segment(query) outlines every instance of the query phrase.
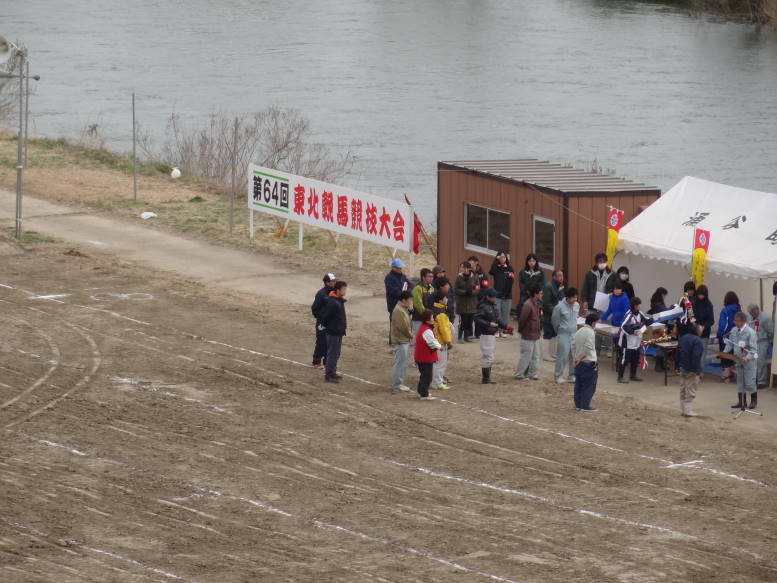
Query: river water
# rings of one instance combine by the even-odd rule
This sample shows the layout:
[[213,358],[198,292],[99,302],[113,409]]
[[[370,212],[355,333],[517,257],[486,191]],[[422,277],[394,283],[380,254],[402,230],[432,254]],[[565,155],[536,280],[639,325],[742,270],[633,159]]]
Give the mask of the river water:
[[31,53],[32,71],[43,76],[31,104],[36,135],[75,137],[87,123],[97,123],[113,149],[128,150],[131,128],[130,93],[136,91],[139,122],[158,136],[163,132],[167,116],[174,111],[185,117],[202,118],[213,112],[250,113],[274,104],[298,108],[311,119],[316,139],[338,150],[350,149],[359,156],[353,172],[342,183],[395,199],[407,192],[426,221],[435,223],[437,160],[534,157],[584,166],[595,160],[618,175],[667,189],[686,174],[761,190],[777,191],[777,34],[746,25],[690,16],[655,3],[595,0],[124,0],[26,0],[3,3],[0,33],[25,42]]

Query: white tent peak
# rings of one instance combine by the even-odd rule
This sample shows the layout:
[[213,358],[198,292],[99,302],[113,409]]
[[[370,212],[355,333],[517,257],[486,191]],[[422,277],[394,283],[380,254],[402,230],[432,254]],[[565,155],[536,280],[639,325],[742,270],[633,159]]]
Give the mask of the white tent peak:
[[689,265],[693,248],[695,228],[710,231],[710,242],[707,258],[708,269],[722,274],[750,278],[777,278],[777,194],[750,190],[687,176],[678,183],[620,230],[618,251]]

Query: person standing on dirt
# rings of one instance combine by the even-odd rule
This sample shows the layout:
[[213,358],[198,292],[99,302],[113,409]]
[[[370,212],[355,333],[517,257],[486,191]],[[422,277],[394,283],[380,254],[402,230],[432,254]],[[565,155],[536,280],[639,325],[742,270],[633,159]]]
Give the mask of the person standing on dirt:
[[489,288],[484,292],[484,296],[475,319],[476,326],[480,331],[480,337],[482,384],[497,384],[491,378],[491,370],[495,357],[495,346],[496,344],[495,335],[501,326],[503,329],[507,327],[507,323],[500,320],[500,313],[496,303],[497,293],[493,288]]
[[417,389],[419,396],[421,400],[433,400],[436,398],[429,395],[429,387],[431,383],[433,374],[433,367],[438,358],[438,351],[442,346],[435,337],[433,332],[434,326],[434,321],[432,311],[427,309],[421,312],[421,323],[415,337],[414,355],[414,359],[420,374]]
[[704,344],[700,337],[703,331],[703,326],[696,324],[692,324],[688,332],[680,338],[677,354],[678,364],[681,376],[681,388],[680,393],[681,413],[682,417],[694,417],[695,415],[691,410],[691,405],[696,395],[701,377],[703,366],[702,360],[704,352]]
[[599,314],[595,311],[587,315],[585,319],[585,325],[576,332],[573,341],[573,361],[575,381],[573,398],[576,410],[588,412],[595,412],[598,410],[590,405],[596,390],[598,379],[598,370],[597,353],[595,343],[596,334],[594,328],[599,319]]
[[335,274],[329,273],[323,277],[324,286],[316,294],[311,309],[313,315],[315,319],[315,343],[312,363],[313,367],[319,369],[323,368],[322,361],[326,355],[327,349],[326,334],[325,329],[320,320],[321,313],[329,295],[336,281]]
[[390,337],[389,341],[394,350],[394,361],[392,383],[391,388],[392,392],[407,392],[411,389],[404,384],[408,366],[409,350],[413,336],[411,321],[411,313],[413,302],[411,293],[406,290],[400,293],[397,303],[391,315]]
[[521,336],[520,349],[520,356],[514,377],[519,380],[539,380],[540,340],[541,303],[543,295],[542,289],[536,284],[532,284],[528,289],[529,297],[523,306],[519,319],[519,332]]
[[524,303],[531,297],[530,288],[537,285],[541,291],[544,284],[545,277],[544,272],[540,267],[538,257],[533,253],[529,253],[526,257],[524,269],[520,272],[519,276],[520,296],[517,311],[520,317]]
[[[510,311],[512,307],[512,294],[515,277],[515,272],[509,261],[507,254],[503,251],[499,251],[496,256],[489,272],[492,279],[492,284],[497,293],[497,299],[496,303],[500,312],[500,318],[502,322],[507,323],[510,321]],[[507,337],[504,333],[504,328],[497,331],[496,337]]]
[[[565,294],[565,300],[558,303],[553,310],[551,325],[556,333],[557,347],[554,376],[557,383],[561,384],[565,382],[575,383],[572,349],[573,338],[578,329],[577,320],[580,308],[578,302],[578,293],[576,288],[569,288]],[[564,379],[564,369],[568,364],[568,378]]]
[[[757,350],[757,334],[747,323],[747,315],[740,311],[733,316],[734,327],[725,343],[724,352],[733,354],[736,358],[736,378],[739,403],[730,407],[743,409],[746,407],[752,409],[757,408],[757,365],[759,356]],[[751,402],[747,406],[747,394],[751,394]]]
[[393,312],[394,308],[399,300],[400,294],[404,291],[410,291],[411,285],[408,279],[403,272],[405,265],[400,258],[394,258],[390,263],[390,272],[385,276],[384,281],[387,305],[388,312],[390,316]]
[[412,289],[414,313],[413,311],[413,330],[415,335],[422,323],[421,316],[424,310],[431,309],[433,302],[433,297],[435,290],[432,284],[434,276],[431,270],[426,267],[420,270],[421,282]]
[[[596,296],[597,292],[608,294],[612,291],[616,280],[615,275],[608,266],[608,256],[604,253],[598,253],[595,257],[594,264],[591,270],[586,273],[580,289],[581,315],[585,315],[596,311],[601,317],[601,312],[597,311],[595,307]],[[595,336],[597,351],[601,350],[602,346],[606,348],[608,357],[612,355],[613,342],[610,336],[599,335]]]
[[556,357],[556,337],[557,335],[552,323],[552,317],[555,307],[565,298],[564,285],[564,272],[560,268],[553,271],[551,280],[544,284],[543,290],[542,309],[542,323],[541,356],[544,361],[554,361]]
[[453,327],[448,317],[448,307],[447,305],[448,297],[445,291],[440,290],[435,293],[435,299],[432,310],[434,322],[434,335],[441,346],[437,354],[438,358],[433,367],[433,378],[431,384],[432,389],[446,390],[450,388],[445,375],[447,371],[449,351],[452,347],[453,337]]
[[334,285],[321,312],[321,324],[325,327],[327,342],[327,352],[325,360],[325,382],[338,383],[341,377],[337,372],[337,364],[340,356],[343,336],[346,336],[347,323],[345,306],[347,287],[347,283],[343,281],[337,281]]
[[470,338],[473,334],[473,323],[475,314],[477,310],[478,300],[477,292],[475,288],[478,287],[478,281],[471,269],[470,263],[466,261],[461,263],[460,268],[460,273],[455,282],[455,293],[457,297],[456,306],[456,311],[459,315],[459,319],[458,336],[459,342],[469,342]]
[[757,369],[757,388],[763,388],[768,385],[770,366],[768,359],[768,353],[769,347],[773,340],[774,333],[773,320],[770,316],[761,311],[759,306],[755,304],[750,304],[747,309],[751,319],[749,323],[756,333],[757,339],[757,349],[760,356]]

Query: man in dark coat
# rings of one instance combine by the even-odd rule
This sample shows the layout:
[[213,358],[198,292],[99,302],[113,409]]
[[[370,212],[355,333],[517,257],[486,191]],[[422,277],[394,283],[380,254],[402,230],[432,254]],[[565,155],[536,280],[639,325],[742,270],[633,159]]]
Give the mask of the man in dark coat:
[[391,269],[389,273],[385,276],[384,281],[387,305],[389,318],[399,298],[400,294],[404,291],[410,291],[412,287],[408,279],[403,272],[405,265],[400,258],[393,258],[390,264]]
[[704,344],[700,338],[703,328],[700,324],[691,324],[688,332],[680,338],[678,349],[678,365],[682,377],[681,382],[680,400],[681,406],[681,415],[685,417],[692,417],[696,415],[691,411],[691,406],[696,394],[702,372],[702,358],[704,351]]
[[312,363],[314,368],[323,368],[321,361],[325,358],[327,349],[326,340],[326,332],[320,320],[321,313],[329,295],[335,283],[336,279],[334,274],[328,273],[323,278],[324,286],[316,294],[311,309],[313,315],[315,319],[315,344]]
[[341,377],[337,373],[337,363],[341,354],[342,338],[346,335],[347,323],[345,305],[345,297],[347,290],[347,283],[343,281],[338,281],[334,285],[321,312],[321,323],[325,329],[327,341],[327,352],[325,360],[325,382],[338,383]]

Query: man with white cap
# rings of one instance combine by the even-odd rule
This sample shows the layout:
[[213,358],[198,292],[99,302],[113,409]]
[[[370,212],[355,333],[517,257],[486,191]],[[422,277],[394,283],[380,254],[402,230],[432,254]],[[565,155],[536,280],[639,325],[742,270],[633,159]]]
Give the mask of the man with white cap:
[[403,272],[405,265],[400,258],[393,258],[390,263],[391,271],[385,276],[384,281],[388,313],[390,318],[402,292],[411,290],[411,285],[408,279]]
[[312,366],[319,369],[323,368],[322,362],[325,358],[327,350],[326,330],[320,322],[321,312],[336,281],[336,276],[332,273],[327,273],[323,278],[324,286],[316,294],[311,309],[313,315],[315,319],[315,343]]

